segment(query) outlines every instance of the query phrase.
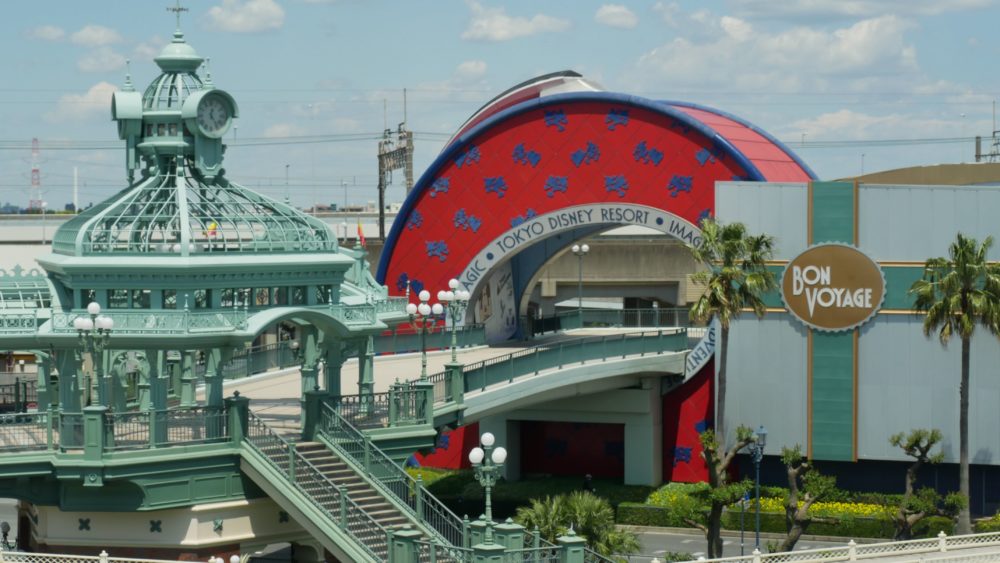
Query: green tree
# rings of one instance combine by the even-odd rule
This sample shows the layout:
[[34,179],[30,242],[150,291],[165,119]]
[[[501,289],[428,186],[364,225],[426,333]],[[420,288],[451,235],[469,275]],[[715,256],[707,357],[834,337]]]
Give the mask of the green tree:
[[532,499],[528,507],[519,507],[514,520],[529,529],[538,529],[542,537],[553,542],[572,527],[576,534],[584,538],[589,548],[604,556],[635,554],[641,549],[637,536],[633,533],[615,528],[614,511],[608,501],[584,490],[564,495],[547,497],[543,500]]
[[700,438],[703,449],[702,455],[708,467],[708,480],[710,488],[708,496],[709,504],[709,512],[706,524],[692,518],[687,522],[705,532],[707,543],[707,551],[709,559],[722,557],[723,545],[721,535],[723,509],[739,500],[751,486],[749,481],[729,483],[729,468],[738,453],[753,441],[753,433],[748,427],[740,425],[736,432],[736,441],[730,449],[726,450],[720,444],[714,431],[710,429],[700,434]]
[[766,268],[766,262],[773,257],[774,238],[766,235],[750,235],[742,223],[723,224],[707,218],[701,224],[701,237],[699,245],[688,247],[693,257],[707,266],[706,270],[699,271],[691,277],[694,282],[705,286],[705,291],[692,307],[691,314],[695,320],[707,322],[714,318],[718,319],[720,328],[719,358],[714,428],[725,443],[725,414],[729,332],[732,321],[740,316],[743,310],[749,308],[759,317],[764,316],[766,308],[762,295],[777,288],[777,284],[774,274]]
[[[941,344],[946,345],[955,334],[962,340],[961,363],[959,427],[960,457],[960,494],[969,499],[969,452],[968,435],[970,356],[971,340],[977,326],[982,326],[996,334],[1000,331],[1000,266],[988,263],[986,255],[994,240],[988,236],[980,245],[976,239],[958,233],[956,241],[949,246],[949,257],[930,258],[926,261],[922,278],[913,284],[909,292],[914,295],[914,308],[926,315],[923,322],[924,334],[929,337],[936,330]],[[971,520],[967,504],[958,514],[957,534],[971,534]]]
[[785,502],[786,537],[776,550],[781,552],[792,551],[797,542],[816,518],[809,514],[810,507],[816,502],[828,496],[835,491],[835,477],[822,475],[803,454],[800,446],[796,444],[795,448],[782,448],[782,460],[786,467],[789,489]]
[[937,515],[953,517],[966,505],[966,498],[959,493],[952,493],[944,497],[928,486],[915,491],[915,486],[920,468],[926,464],[936,464],[943,460],[943,453],[931,454],[930,451],[943,439],[940,430],[915,429],[908,434],[898,433],[890,437],[891,444],[902,449],[905,454],[916,460],[906,470],[904,495],[891,515],[895,528],[894,540],[908,540],[912,538],[913,527],[926,516]]

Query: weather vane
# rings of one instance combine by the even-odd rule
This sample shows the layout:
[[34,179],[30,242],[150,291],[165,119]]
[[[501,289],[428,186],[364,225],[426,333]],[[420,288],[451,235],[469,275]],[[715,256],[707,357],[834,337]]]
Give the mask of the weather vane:
[[184,12],[189,11],[189,9],[180,5],[180,0],[176,0],[176,5],[172,7],[166,7],[167,11],[175,13],[176,19],[176,24],[178,29],[180,29],[180,21],[181,13]]

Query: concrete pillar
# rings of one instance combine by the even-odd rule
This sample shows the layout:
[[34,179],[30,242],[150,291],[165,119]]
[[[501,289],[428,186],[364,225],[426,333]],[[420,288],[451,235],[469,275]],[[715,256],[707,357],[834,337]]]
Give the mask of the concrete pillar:
[[480,436],[486,432],[491,432],[495,437],[497,446],[503,446],[508,452],[507,460],[502,468],[504,478],[510,481],[520,480],[521,467],[520,421],[508,419],[505,414],[482,418],[479,423]]
[[233,443],[238,444],[242,441],[247,434],[249,423],[249,399],[241,396],[236,390],[232,396],[224,399],[227,410],[229,426],[230,438]]
[[415,563],[420,561],[418,548],[416,542],[422,539],[422,533],[407,527],[400,530],[394,531],[390,533],[389,557],[389,563]]
[[322,407],[327,396],[325,391],[320,390],[318,387],[305,392],[303,396],[304,402],[302,417],[303,421],[302,426],[302,441],[314,441],[319,422],[322,415]]
[[505,522],[494,526],[494,534],[495,542],[510,550],[524,549],[526,530],[523,526],[515,523],[512,519],[508,518]]
[[632,485],[645,485],[656,486],[662,482],[663,459],[662,414],[662,399],[659,394],[659,383],[657,378],[642,379],[643,399],[646,403],[647,408],[645,413],[635,415],[626,421],[624,430],[625,470],[624,483]]
[[559,563],[583,563],[584,561],[586,543],[584,539],[578,536],[571,530],[564,536],[560,536],[556,542],[563,549],[559,559]]

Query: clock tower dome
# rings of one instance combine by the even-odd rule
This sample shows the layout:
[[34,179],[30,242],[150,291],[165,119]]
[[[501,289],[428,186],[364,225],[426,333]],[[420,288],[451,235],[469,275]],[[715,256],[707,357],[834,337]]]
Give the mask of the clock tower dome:
[[222,164],[225,148],[222,139],[238,115],[238,106],[230,94],[214,86],[207,67],[204,80],[197,72],[206,62],[186,41],[178,25],[172,40],[154,60],[162,71],[140,96],[132,84],[128,75],[123,89],[115,93],[112,100],[112,117],[118,124],[119,137],[126,141],[126,167],[130,183],[135,181],[135,172],[138,168],[142,177],[154,176],[181,164],[207,184],[213,184],[224,175]]

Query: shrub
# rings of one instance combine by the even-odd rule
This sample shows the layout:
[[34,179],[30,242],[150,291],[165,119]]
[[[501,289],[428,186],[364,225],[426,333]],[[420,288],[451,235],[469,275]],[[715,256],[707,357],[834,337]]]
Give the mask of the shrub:
[[[618,505],[616,521],[621,524],[627,524],[645,526],[672,527],[691,527],[686,518],[688,514],[680,514],[671,507],[650,505],[639,503],[624,502]],[[696,521],[704,523],[706,519],[705,513],[703,512],[697,516]]]
[[977,533],[984,533],[1000,531],[1000,512],[992,517],[978,520],[974,523],[974,531]]

